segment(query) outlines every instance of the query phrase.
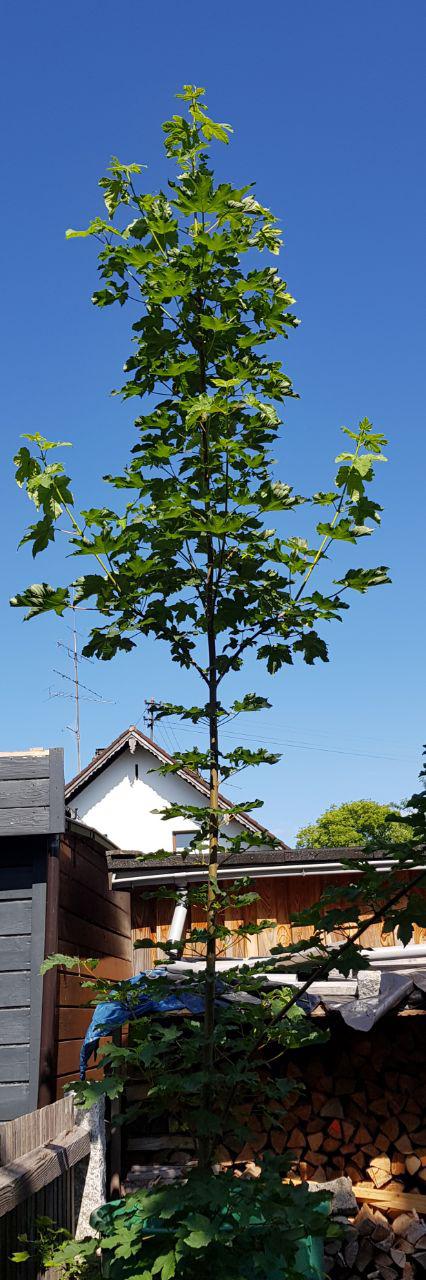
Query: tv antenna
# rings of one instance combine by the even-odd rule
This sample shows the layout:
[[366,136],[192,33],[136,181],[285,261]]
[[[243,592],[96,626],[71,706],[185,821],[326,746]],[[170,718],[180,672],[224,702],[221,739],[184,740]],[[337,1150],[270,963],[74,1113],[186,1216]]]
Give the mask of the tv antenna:
[[80,710],[82,701],[86,701],[105,704],[113,701],[104,698],[99,692],[92,689],[81,682],[79,672],[79,664],[81,660],[91,661],[79,652],[78,633],[76,623],[76,612],[78,607],[72,602],[71,606],[72,612],[72,624],[70,628],[72,635],[71,645],[57,640],[58,647],[66,652],[71,664],[72,674],[70,675],[53,667],[53,672],[63,680],[73,685],[73,689],[68,691],[58,690],[52,687],[49,688],[49,697],[62,697],[74,702],[75,716],[74,723],[65,727],[74,735],[76,746],[77,770],[78,774],[81,769],[81,719]]
[[154,698],[144,699],[146,709],[142,719],[148,730],[150,738],[153,739],[155,721],[157,717],[157,705],[155,702]]

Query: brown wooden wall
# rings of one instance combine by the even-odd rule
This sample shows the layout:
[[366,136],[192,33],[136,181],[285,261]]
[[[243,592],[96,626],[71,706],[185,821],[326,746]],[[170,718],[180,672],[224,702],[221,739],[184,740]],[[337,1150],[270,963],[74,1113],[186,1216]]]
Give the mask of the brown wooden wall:
[[[133,973],[130,904],[130,894],[111,890],[104,851],[93,842],[68,832],[61,840],[58,930],[58,949],[60,953],[102,958],[95,975],[115,980],[128,978]],[[58,977],[57,1002],[57,1097],[61,1097],[64,1084],[78,1078],[80,1046],[94,1010],[84,1007],[91,995],[82,988],[78,976],[73,973],[61,972]],[[88,1074],[97,1074],[93,1067]]]
[[[232,917],[228,911],[225,916],[226,923],[235,928],[242,922],[259,922],[263,919],[273,920],[273,926],[262,933],[245,939],[236,940],[222,953],[222,957],[244,958],[266,955],[273,945],[286,945],[309,938],[311,929],[293,926],[292,922],[296,913],[318,901],[325,888],[336,884],[336,903],[343,897],[345,884],[353,877],[343,875],[335,876],[322,874],[305,876],[301,875],[293,877],[264,878],[253,881],[253,887],[259,895],[259,900],[241,910],[238,916]],[[154,942],[167,939],[174,903],[169,900],[153,899],[144,900],[141,893],[134,892],[132,896],[132,936],[134,941],[147,937]],[[393,933],[382,935],[381,924],[368,928],[363,938],[363,945],[373,947],[395,945],[396,940]],[[135,967],[139,971],[163,958],[163,953],[154,949],[143,948],[135,952]],[[202,926],[205,921],[203,910],[192,906],[190,920],[188,915],[187,926]],[[415,927],[412,941],[419,942],[426,940],[426,931]],[[329,941],[338,941],[342,935],[337,930],[329,935]],[[198,949],[201,955],[204,947],[200,945]]]

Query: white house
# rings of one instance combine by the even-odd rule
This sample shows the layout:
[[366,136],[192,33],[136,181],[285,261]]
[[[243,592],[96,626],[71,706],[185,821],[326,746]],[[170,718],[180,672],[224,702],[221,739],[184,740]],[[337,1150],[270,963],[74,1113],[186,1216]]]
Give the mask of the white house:
[[[103,750],[97,752],[90,762],[64,789],[69,818],[85,825],[105,838],[106,859],[113,889],[130,890],[132,898],[132,924],[134,939],[180,937],[188,910],[183,904],[188,887],[205,880],[207,858],[191,850],[183,860],[182,853],[197,830],[196,816],[162,818],[158,811],[177,804],[205,808],[208,803],[208,786],[202,777],[182,767],[177,774],[160,774],[158,765],[172,763],[171,755],[132,725]],[[264,948],[310,937],[310,928],[292,924],[295,914],[318,900],[325,887],[334,883],[338,899],[353,876],[359,874],[360,849],[290,849],[247,813],[226,817],[231,803],[221,796],[225,833],[258,837],[253,844],[220,855],[219,878],[230,879],[243,875],[250,878],[259,897],[258,902],[242,909],[241,922],[267,919],[271,925],[261,937],[246,940],[234,955],[258,955],[258,945]],[[425,930],[415,927],[414,944],[406,949],[400,947],[397,932],[383,938],[380,921],[368,927],[364,943],[372,955],[384,956],[392,967],[417,965],[426,945]],[[161,892],[171,884],[182,891],[173,915],[173,901],[165,902]],[[384,872],[392,871],[392,859],[372,854],[372,863]],[[153,856],[163,848],[168,856],[162,860]],[[152,891],[157,884],[161,891],[156,902]],[[192,924],[197,923],[196,908],[191,908]],[[342,939],[338,932],[329,939],[337,943]],[[351,873],[348,867],[351,861],[359,866]],[[139,951],[141,963],[147,960]]]
[[[72,817],[94,828],[121,849],[137,851],[146,854],[162,849],[179,854],[197,830],[196,820],[188,817],[163,819],[157,811],[174,804],[206,806],[208,802],[208,785],[201,777],[184,768],[177,774],[161,775],[155,765],[173,762],[169,754],[132,725],[102,751],[98,751],[86,767],[66,785],[66,801]],[[264,836],[266,844],[271,841],[271,834],[247,814],[230,819],[226,825],[231,837],[245,831]],[[225,814],[231,803],[221,796],[220,805]]]

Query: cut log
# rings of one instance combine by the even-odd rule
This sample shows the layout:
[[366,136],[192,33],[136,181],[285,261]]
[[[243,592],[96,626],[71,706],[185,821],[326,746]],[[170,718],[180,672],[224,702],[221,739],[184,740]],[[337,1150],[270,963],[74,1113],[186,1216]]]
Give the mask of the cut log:
[[382,1127],[382,1132],[388,1137],[390,1141],[395,1142],[398,1137],[400,1128],[398,1120],[394,1115],[383,1122]]
[[401,1213],[393,1220],[393,1229],[396,1235],[406,1236],[408,1229],[412,1226],[413,1220],[412,1216],[407,1213]]
[[404,1133],[396,1140],[395,1145],[396,1149],[402,1154],[406,1155],[412,1153],[413,1147],[413,1141]]
[[417,1131],[416,1130],[414,1142],[416,1146],[421,1147],[426,1147],[426,1129],[422,1129]]
[[375,1115],[387,1117],[389,1114],[389,1108],[387,1098],[380,1097],[373,1101],[369,1105],[371,1110]]
[[278,1154],[282,1154],[287,1142],[287,1135],[283,1132],[279,1130],[274,1129],[270,1131],[270,1140],[274,1151]]
[[412,1218],[410,1224],[405,1230],[405,1235],[407,1240],[415,1246],[426,1234],[426,1223]]
[[359,1244],[356,1238],[349,1242],[344,1250],[344,1257],[346,1266],[351,1269],[354,1265],[359,1251]]
[[356,1230],[362,1234],[365,1233],[371,1233],[374,1228],[374,1224],[375,1220],[373,1211],[369,1207],[367,1203],[363,1203],[354,1220],[353,1225]]
[[317,1132],[321,1131],[322,1133],[324,1127],[323,1122],[319,1116],[313,1117],[307,1122],[306,1130],[308,1134]]
[[390,1256],[392,1260],[399,1269],[403,1269],[405,1265],[406,1260],[405,1255],[403,1251],[397,1248],[390,1248]]
[[303,1133],[300,1129],[296,1127],[290,1134],[288,1140],[288,1144],[290,1151],[301,1149],[305,1146],[305,1137]]
[[[341,1149],[339,1142],[332,1138],[328,1138],[324,1140],[323,1145],[324,1152],[331,1153],[336,1152]],[[319,1136],[318,1134],[313,1136]],[[355,1150],[355,1148],[352,1149]]]
[[330,1137],[336,1139],[341,1140],[342,1136],[342,1127],[341,1122],[337,1119],[333,1119],[328,1127],[328,1133]]
[[336,1097],[332,1097],[324,1102],[320,1109],[321,1116],[339,1119],[343,1119],[343,1110],[341,1101]]
[[411,1177],[416,1175],[416,1174],[421,1167],[421,1162],[418,1156],[413,1154],[406,1157],[405,1162],[405,1167],[407,1172]]
[[312,1106],[309,1103],[299,1106],[295,1109],[295,1114],[298,1118],[304,1122],[308,1121],[311,1116],[312,1110]]
[[361,1241],[357,1256],[356,1266],[358,1271],[362,1273],[367,1269],[373,1258],[374,1248],[372,1243],[368,1237],[364,1237]]
[[357,1146],[365,1146],[372,1143],[372,1136],[366,1127],[360,1126],[358,1130],[354,1133],[354,1141]]
[[419,1115],[412,1113],[404,1112],[402,1119],[404,1127],[409,1134],[414,1133],[416,1129],[419,1129],[421,1121],[421,1119]]
[[[308,1145],[311,1151],[318,1151],[323,1144],[323,1136],[321,1132],[317,1132],[308,1135]],[[325,1146],[324,1149],[328,1149]],[[333,1144],[333,1149],[335,1149]]]
[[392,1175],[390,1171],[386,1171],[376,1167],[370,1166],[367,1171],[369,1176],[372,1180],[376,1188],[380,1189],[388,1184],[391,1180]]

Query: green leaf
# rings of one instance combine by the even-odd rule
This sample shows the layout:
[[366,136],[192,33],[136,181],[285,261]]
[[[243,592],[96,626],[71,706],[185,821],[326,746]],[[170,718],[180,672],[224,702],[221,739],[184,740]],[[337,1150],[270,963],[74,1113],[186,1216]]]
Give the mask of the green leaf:
[[39,583],[31,586],[11,599],[10,604],[14,607],[23,607],[27,609],[25,617],[29,619],[45,612],[54,611],[58,616],[62,616],[70,601],[68,588],[53,588],[46,583]]
[[165,1257],[161,1271],[161,1280],[170,1280],[175,1275],[176,1267],[176,1258],[175,1251],[171,1250]]
[[213,1229],[206,1218],[206,1226],[201,1229],[192,1230],[188,1235],[184,1237],[186,1243],[190,1248],[198,1250],[206,1247],[211,1241],[214,1234]]
[[351,569],[347,571],[344,578],[339,580],[335,580],[337,586],[348,588],[364,593],[371,587],[385,584],[389,584],[391,580],[386,566],[379,566],[373,569]]
[[93,970],[97,967],[100,962],[99,959],[87,958],[82,959],[80,956],[72,956],[61,953],[55,953],[44,959],[40,967],[40,974],[43,975],[55,967],[62,966],[69,970],[76,968],[80,970],[82,965]]
[[253,693],[247,693],[242,699],[238,699],[233,702],[231,706],[231,710],[236,713],[258,711],[271,708],[271,704],[267,698]]

